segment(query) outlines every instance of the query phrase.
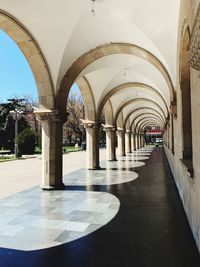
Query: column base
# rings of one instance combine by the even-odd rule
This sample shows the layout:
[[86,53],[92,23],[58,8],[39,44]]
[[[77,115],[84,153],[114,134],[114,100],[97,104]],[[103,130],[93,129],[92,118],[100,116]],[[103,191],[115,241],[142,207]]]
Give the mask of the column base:
[[90,170],[98,170],[102,169],[100,166],[99,167],[89,168],[87,169]]
[[47,185],[40,185],[40,188],[43,190],[51,191],[52,190],[63,190],[65,188],[65,184],[63,183],[53,186]]
[[106,161],[112,162],[117,161],[117,159],[111,159],[113,160],[108,160]]

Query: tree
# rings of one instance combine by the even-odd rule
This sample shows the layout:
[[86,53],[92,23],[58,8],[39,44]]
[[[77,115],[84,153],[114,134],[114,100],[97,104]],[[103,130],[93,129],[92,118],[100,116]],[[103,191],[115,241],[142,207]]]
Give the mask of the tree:
[[81,143],[82,141],[82,140],[85,136],[85,130],[81,124],[81,120],[79,120],[84,118],[84,107],[82,97],[78,94],[74,92],[73,92],[69,94],[67,105],[67,111],[69,114],[67,121],[65,124],[64,129],[64,133],[67,137],[70,143],[71,143],[72,139],[72,136],[74,136],[76,140],[77,136],[78,137]]
[[[13,117],[11,116],[10,111],[17,109],[23,110],[23,106],[17,101],[14,101],[14,100],[9,103],[4,103],[0,104],[0,147],[3,147],[12,151],[14,150],[15,127],[15,123]],[[20,132],[24,129],[28,127],[29,127],[27,122],[25,118],[22,116],[19,120],[18,127],[18,131]]]
[[25,128],[24,130],[19,133],[18,140],[19,153],[22,154],[34,154],[35,148],[35,135],[33,131],[29,128]]

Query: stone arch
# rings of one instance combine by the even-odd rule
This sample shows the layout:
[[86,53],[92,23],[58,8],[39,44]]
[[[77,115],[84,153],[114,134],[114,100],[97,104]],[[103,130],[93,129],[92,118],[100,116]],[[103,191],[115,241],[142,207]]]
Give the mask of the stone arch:
[[163,102],[168,113],[169,115],[169,109],[166,100],[164,98],[157,90],[150,86],[149,85],[137,82],[127,82],[129,83],[125,83],[113,88],[104,96],[99,105],[97,112],[97,117],[99,117],[106,102],[109,99],[115,94],[120,91],[126,88],[131,87],[136,87],[131,89],[142,88],[148,90],[154,93],[158,96],[160,97]]
[[21,50],[28,62],[32,71],[37,86],[39,102],[41,109],[47,109],[51,110],[55,109],[55,99],[54,94],[53,85],[50,73],[49,68],[40,48],[36,41],[29,31],[15,18],[13,16],[2,10],[0,10],[0,29],[7,33],[11,37]]
[[191,112],[192,114],[191,107],[191,87],[190,74],[189,57],[189,53],[190,33],[188,23],[187,25],[186,20],[183,27],[181,42],[180,53],[180,88],[181,92],[182,112],[182,154],[183,160],[190,161],[189,165],[193,164],[192,163],[193,150],[192,147],[192,119]]
[[103,109],[105,116],[105,123],[108,125],[114,125],[113,110],[112,105],[110,100],[108,100],[104,106],[104,109]]
[[166,81],[169,88],[171,102],[175,101],[176,95],[171,78],[168,72],[163,64],[158,58],[148,51],[138,46],[132,44],[124,43],[111,43],[107,44],[101,45],[85,53],[78,58],[71,66],[66,72],[63,77],[59,86],[56,98],[56,107],[65,113],[66,100],[65,96],[69,91],[72,85],[77,78],[80,73],[84,69],[93,62],[99,59],[108,55],[117,54],[128,54],[137,56],[143,58],[149,62],[160,71]]
[[133,110],[126,116],[125,121],[125,126],[128,119],[129,119],[132,114],[136,112],[141,110],[141,111],[145,109],[145,110],[149,110],[154,112],[158,114],[163,121],[164,122],[165,121],[161,114],[155,109],[150,107],[141,107]]
[[148,117],[146,118],[151,118],[156,117],[159,121],[163,123],[163,122],[159,116],[153,113],[144,113],[146,114],[141,114],[139,115],[135,118],[134,119],[131,124],[131,130],[132,128],[132,127],[137,119],[141,117],[142,116],[147,115]]
[[117,111],[115,117],[115,121],[117,121],[117,119],[119,115],[119,114],[124,108],[130,104],[134,104],[135,102],[142,101],[152,103],[156,106],[158,107],[158,108],[161,112],[165,119],[167,119],[163,109],[162,108],[158,103],[154,101],[147,98],[134,98],[136,99],[132,99],[123,104]]
[[140,120],[135,127],[135,128],[139,134],[140,132],[140,131],[143,125],[144,124],[148,122],[155,123],[159,125],[160,125],[160,121],[156,120],[158,119],[152,118],[144,118]]
[[85,110],[85,117],[84,119],[92,121],[95,121],[96,119],[96,111],[94,98],[91,87],[88,81],[84,76],[76,81],[76,83],[78,86],[80,90],[81,94],[83,98]]
[[139,134],[140,126],[141,126],[140,123],[142,123],[144,121],[151,121],[149,120],[155,121],[160,124],[161,123],[160,120],[154,117],[150,117],[146,118],[141,118],[135,125],[135,129],[137,130],[138,128],[138,132]]
[[[142,129],[140,130],[144,132],[144,128],[148,126],[153,126],[153,121],[152,123],[150,122],[145,122],[140,128]],[[160,126],[160,125],[159,124],[159,126]]]

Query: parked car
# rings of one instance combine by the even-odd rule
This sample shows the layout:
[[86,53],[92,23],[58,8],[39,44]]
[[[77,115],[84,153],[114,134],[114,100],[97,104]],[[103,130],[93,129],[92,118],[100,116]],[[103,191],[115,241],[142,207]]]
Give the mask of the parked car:
[[155,142],[156,144],[156,146],[162,146],[163,142],[163,138],[156,138]]

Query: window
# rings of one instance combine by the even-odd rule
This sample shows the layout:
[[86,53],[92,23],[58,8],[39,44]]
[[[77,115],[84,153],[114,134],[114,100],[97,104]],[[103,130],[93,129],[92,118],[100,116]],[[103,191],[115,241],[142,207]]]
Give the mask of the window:
[[187,27],[183,35],[181,51],[180,62],[180,87],[181,91],[182,111],[182,158],[183,162],[187,167],[190,173],[192,174],[193,170],[192,161],[192,153],[193,155],[192,146],[192,127],[191,106],[191,96],[190,75],[189,59],[188,50],[190,36],[189,33],[189,28]]

